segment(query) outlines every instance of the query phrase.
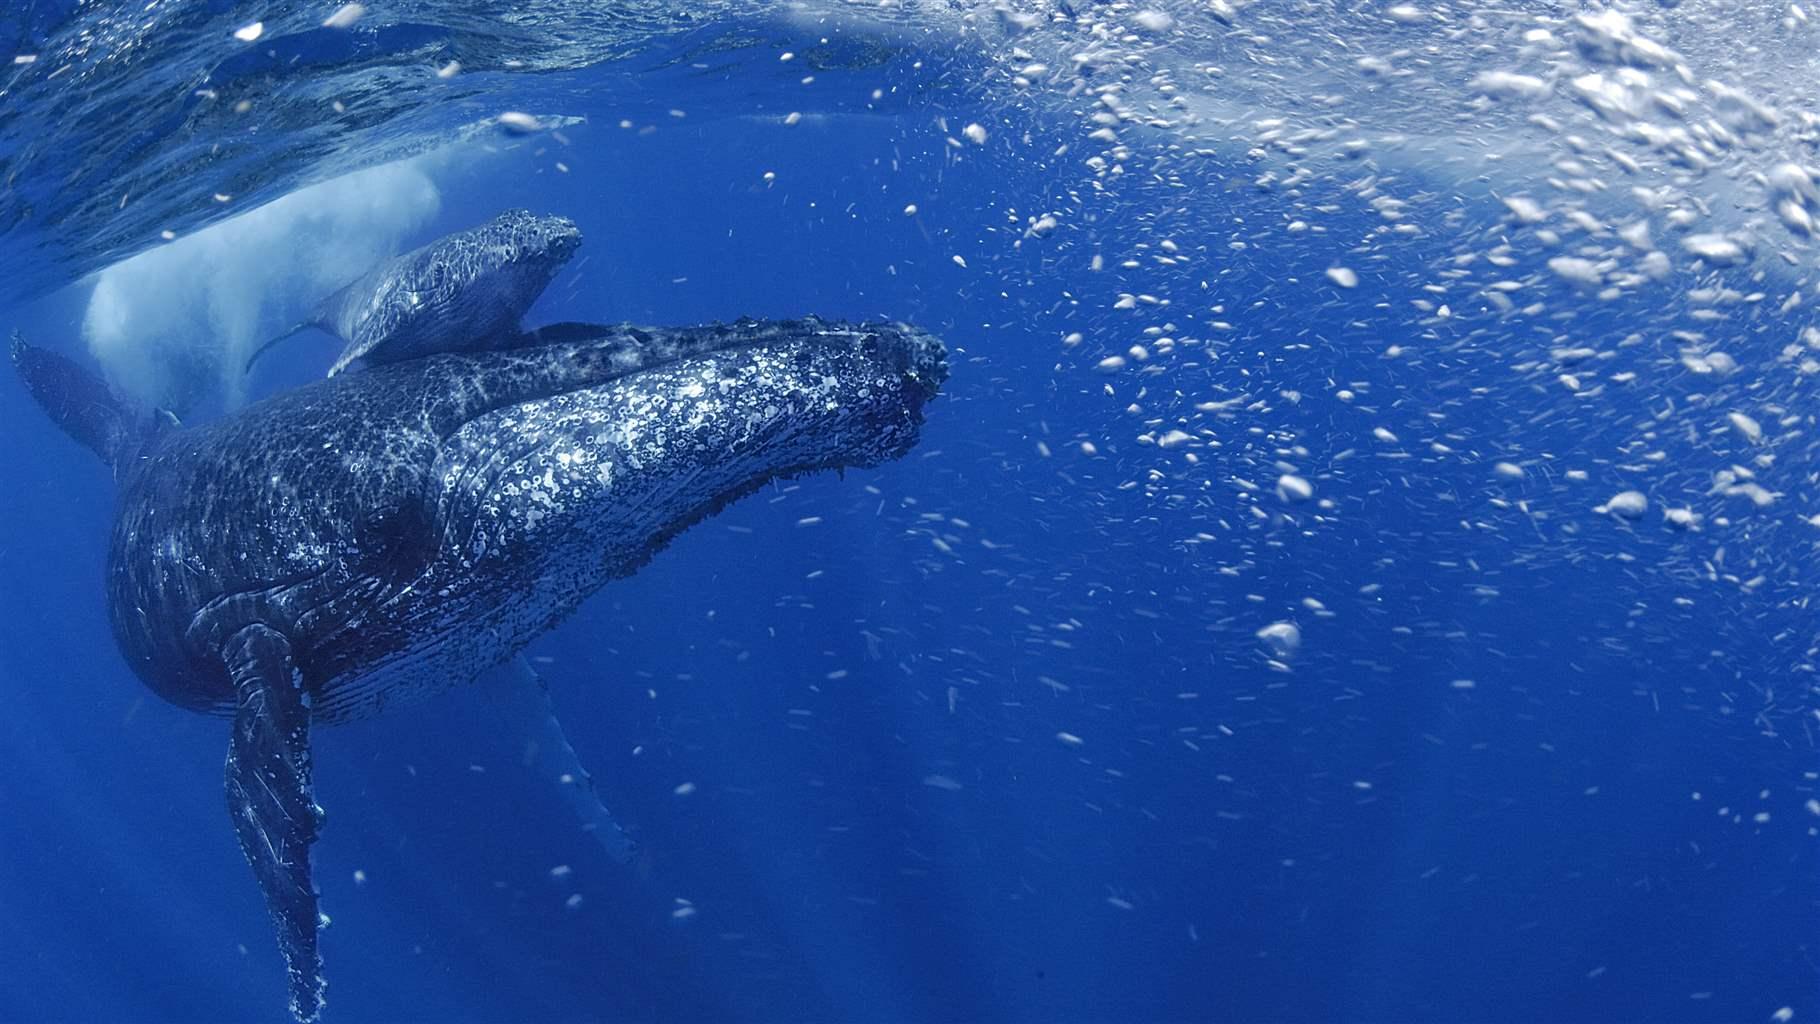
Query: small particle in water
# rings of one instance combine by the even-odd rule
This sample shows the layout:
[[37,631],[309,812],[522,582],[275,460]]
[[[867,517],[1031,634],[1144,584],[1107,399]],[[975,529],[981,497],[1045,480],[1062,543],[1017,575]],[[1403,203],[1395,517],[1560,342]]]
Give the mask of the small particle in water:
[[1095,367],[1102,372],[1109,373],[1117,371],[1127,365],[1124,356],[1112,355],[1104,358]]
[[903,212],[907,216],[913,216],[917,213],[918,209],[917,205],[914,203],[910,203],[905,206]]
[[1133,20],[1141,28],[1150,32],[1160,33],[1169,31],[1175,24],[1174,18],[1166,12],[1154,10],[1143,10],[1135,14]]
[[234,31],[233,36],[243,42],[252,42],[258,39],[263,33],[263,22],[256,21]]
[[577,909],[583,904],[583,898],[581,894],[572,894],[566,899],[564,904],[567,909],[572,911]]
[[1284,474],[1277,480],[1276,489],[1279,499],[1285,502],[1297,502],[1304,501],[1312,497],[1314,493],[1314,489],[1311,483],[1304,478],[1291,474]]
[[1108,904],[1119,909],[1129,911],[1134,910],[1134,906],[1130,901],[1114,896],[1107,899]]
[[696,789],[695,783],[689,782],[685,782],[675,787],[673,791],[674,795],[681,796],[686,796],[692,794]]
[[923,779],[924,785],[934,788],[950,791],[960,791],[963,787],[961,783],[950,777],[938,774],[932,774]]
[[1680,529],[1697,530],[1704,518],[1690,508],[1666,508],[1663,513],[1664,519],[1671,525]]
[[1746,440],[1754,444],[1760,442],[1762,438],[1762,429],[1757,420],[1746,414],[1738,412],[1732,412],[1727,415],[1731,426]]
[[802,114],[798,111],[793,111],[785,116],[783,123],[787,126],[793,126],[799,123],[802,119]]
[[1494,475],[1500,478],[1508,480],[1519,480],[1525,477],[1526,471],[1519,465],[1506,461],[1500,461],[1495,464],[1493,468]]
[[334,29],[344,29],[350,27],[365,14],[366,8],[360,3],[351,2],[344,4],[334,12],[322,23],[323,27]]
[[1298,626],[1291,622],[1279,621],[1260,628],[1254,636],[1269,650],[1273,657],[1284,659],[1291,657],[1299,650],[1302,637]]
[[364,885],[367,880],[367,876],[364,870],[356,869],[353,873],[352,877],[356,885]]
[[1642,493],[1635,490],[1626,490],[1614,495],[1603,504],[1595,507],[1594,511],[1603,514],[1608,514],[1626,519],[1634,520],[1642,516],[1648,506],[1648,498]]
[[1079,447],[1082,454],[1091,457],[1098,454],[1098,449],[1092,442],[1082,441]]
[[957,254],[951,257],[952,261],[958,266],[964,269],[967,268],[967,264],[964,258]]
[[1794,1018],[1794,1012],[1792,1007],[1784,1006],[1775,1011],[1771,1016],[1771,1020],[1780,1024],[1785,1024]]
[[1503,201],[1513,220],[1521,224],[1535,224],[1547,219],[1547,211],[1535,201],[1526,197],[1505,197]]
[[697,908],[686,905],[675,908],[672,912],[672,918],[676,920],[685,920],[694,916],[697,912]]
[[1493,98],[1527,99],[1540,97],[1547,94],[1551,88],[1547,81],[1533,76],[1502,71],[1490,71],[1478,74],[1471,82],[1471,88]]
[[1326,272],[1326,276],[1338,287],[1350,289],[1356,287],[1359,282],[1356,272],[1346,267],[1331,267]]
[[439,68],[436,73],[437,77],[441,79],[450,79],[460,72],[461,64],[457,61],[451,60]]
[[970,123],[963,130],[962,134],[971,142],[977,145],[982,145],[986,142],[988,135],[987,130],[981,125],[977,123]]
[[1691,234],[1682,239],[1682,247],[1691,254],[1714,265],[1730,265],[1742,262],[1747,258],[1748,252],[1740,242],[1724,235],[1715,233]]
[[799,519],[796,524],[799,527],[809,527],[818,525],[824,520],[819,516],[807,516]]
[[1603,283],[1603,273],[1593,261],[1578,257],[1558,256],[1549,259],[1546,264],[1558,276],[1572,283],[1589,287],[1597,287]]
[[1082,738],[1074,734],[1064,731],[1056,732],[1056,739],[1066,745],[1079,747],[1084,743]]
[[779,62],[787,62],[792,60],[795,56],[794,52],[787,51],[779,55]]
[[548,872],[553,879],[560,879],[569,876],[572,872],[572,868],[568,865],[564,864],[553,867]]
[[13,60],[13,64],[17,66],[22,65],[28,65],[33,63],[38,59],[37,55],[29,55],[24,54],[14,56]]
[[519,134],[529,134],[540,130],[541,125],[537,118],[530,114],[518,111],[506,111],[497,116],[497,122],[510,133]]

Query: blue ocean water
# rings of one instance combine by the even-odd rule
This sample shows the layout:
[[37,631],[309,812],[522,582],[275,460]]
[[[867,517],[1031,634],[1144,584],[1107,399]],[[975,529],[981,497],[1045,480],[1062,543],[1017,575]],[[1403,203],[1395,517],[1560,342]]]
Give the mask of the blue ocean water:
[[[881,468],[777,482],[684,534],[641,572],[611,585],[527,651],[638,856],[617,865],[586,835],[483,685],[315,735],[329,1020],[1406,1021],[1805,1020],[1820,1012],[1814,578],[1813,259],[1814,29],[1792,7],[1689,2],[1659,6],[942,4],[461,9],[370,3],[349,28],[320,27],[338,5],[31,6],[0,23],[17,61],[0,103],[0,262],[10,326],[199,421],[323,372],[334,346],[300,337],[244,385],[229,368],[349,267],[521,206],[574,218],[587,242],[526,319],[683,324],[748,317],[898,318],[946,338],[952,371],[914,452]],[[225,723],[163,705],[113,649],[101,583],[113,497],[108,473],[10,384],[0,389],[7,486],[0,488],[0,816],[0,1021],[278,1020],[285,1014],[284,967],[222,806]],[[1741,24],[1757,49],[1747,61],[1722,41]]]

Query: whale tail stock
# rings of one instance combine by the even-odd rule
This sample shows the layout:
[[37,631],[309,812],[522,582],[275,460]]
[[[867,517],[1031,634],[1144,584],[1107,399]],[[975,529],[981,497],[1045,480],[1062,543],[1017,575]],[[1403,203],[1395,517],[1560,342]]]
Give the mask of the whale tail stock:
[[148,411],[118,398],[100,377],[61,355],[26,343],[16,329],[11,336],[10,357],[23,385],[51,419],[71,437],[95,453],[116,472],[129,457],[139,451],[146,439],[175,422],[175,417],[165,410]]

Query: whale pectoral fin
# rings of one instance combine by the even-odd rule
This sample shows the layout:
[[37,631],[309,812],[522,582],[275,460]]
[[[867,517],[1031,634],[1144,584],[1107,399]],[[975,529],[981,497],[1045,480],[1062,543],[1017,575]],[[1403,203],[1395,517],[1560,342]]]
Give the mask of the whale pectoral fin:
[[282,333],[265,341],[247,357],[242,368],[242,373],[246,374],[251,372],[255,364],[263,355],[276,346],[294,336],[310,329],[320,326],[319,322],[315,320],[308,320],[294,325]]
[[527,733],[526,763],[554,779],[584,828],[611,858],[622,864],[631,862],[637,846],[606,807],[592,779],[567,737],[556,714],[547,683],[521,653],[500,667],[502,698],[511,702],[513,711]]
[[227,804],[243,854],[252,868],[270,911],[288,970],[291,1012],[299,1023],[316,1021],[322,1008],[325,985],[317,938],[319,916],[316,892],[312,883],[309,851],[322,825],[322,812],[313,799],[309,742],[310,707],[285,636],[257,623],[236,633],[222,653],[236,691],[237,706],[225,770]]

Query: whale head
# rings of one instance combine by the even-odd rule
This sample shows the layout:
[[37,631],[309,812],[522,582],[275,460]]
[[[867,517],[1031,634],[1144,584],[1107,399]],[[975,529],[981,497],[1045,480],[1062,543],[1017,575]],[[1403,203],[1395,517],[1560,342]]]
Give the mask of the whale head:
[[569,218],[553,215],[535,215],[526,210],[518,209],[504,213],[473,231],[487,258],[496,261],[499,267],[518,266],[545,272],[545,283],[572,258],[581,245],[582,237],[578,226]]

